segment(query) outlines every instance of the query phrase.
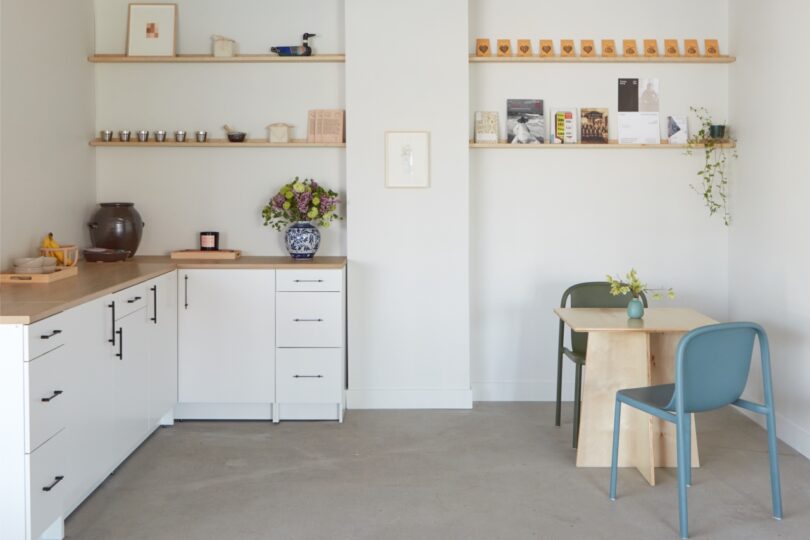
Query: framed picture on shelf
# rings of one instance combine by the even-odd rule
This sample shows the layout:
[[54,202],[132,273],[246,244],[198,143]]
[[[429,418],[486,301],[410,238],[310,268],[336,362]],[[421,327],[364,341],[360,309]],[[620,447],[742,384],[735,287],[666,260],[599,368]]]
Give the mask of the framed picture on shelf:
[[428,188],[430,184],[430,150],[429,131],[387,131],[385,135],[385,148],[386,188]]
[[142,4],[134,3],[129,5],[127,43],[127,56],[176,56],[177,4]]

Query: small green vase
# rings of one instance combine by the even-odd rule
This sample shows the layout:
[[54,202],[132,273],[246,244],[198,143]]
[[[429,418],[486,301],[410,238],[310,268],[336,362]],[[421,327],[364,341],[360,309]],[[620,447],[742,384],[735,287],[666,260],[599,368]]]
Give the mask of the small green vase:
[[639,319],[643,318],[644,312],[644,307],[641,301],[637,297],[630,300],[627,306],[627,314],[630,319]]

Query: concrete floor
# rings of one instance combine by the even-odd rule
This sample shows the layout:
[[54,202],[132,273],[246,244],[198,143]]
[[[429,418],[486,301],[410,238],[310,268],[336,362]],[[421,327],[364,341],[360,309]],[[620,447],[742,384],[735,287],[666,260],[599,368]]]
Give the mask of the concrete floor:
[[[625,469],[620,472],[618,501],[610,502],[607,496],[609,469],[575,469],[569,407],[563,428],[553,428],[553,403],[480,403],[472,411],[348,411],[345,423],[184,422],[158,431],[67,520],[67,538],[85,540],[114,540],[393,539],[677,539],[677,486],[673,470],[659,470],[657,487],[648,486],[637,471]],[[785,518],[780,522],[772,520],[765,436],[760,427],[730,409],[697,417],[702,468],[696,471],[689,496],[691,537],[711,539],[810,538],[810,462],[785,445],[780,446]]]

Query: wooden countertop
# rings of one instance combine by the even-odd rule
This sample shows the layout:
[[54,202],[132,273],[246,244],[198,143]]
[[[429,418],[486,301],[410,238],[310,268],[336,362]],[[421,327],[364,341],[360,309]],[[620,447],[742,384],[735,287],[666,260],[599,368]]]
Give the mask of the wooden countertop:
[[343,269],[346,264],[346,257],[316,257],[312,260],[295,262],[288,257],[269,257],[247,256],[234,260],[198,261],[172,260],[167,256],[139,256],[129,261],[117,263],[79,263],[79,274],[75,277],[65,279],[49,284],[1,284],[0,289],[0,324],[30,324],[65,310],[178,269]]
[[680,308],[645,308],[643,319],[628,319],[625,308],[555,308],[554,312],[573,330],[577,332],[644,332],[648,333],[687,332],[699,327],[719,322],[692,309]]

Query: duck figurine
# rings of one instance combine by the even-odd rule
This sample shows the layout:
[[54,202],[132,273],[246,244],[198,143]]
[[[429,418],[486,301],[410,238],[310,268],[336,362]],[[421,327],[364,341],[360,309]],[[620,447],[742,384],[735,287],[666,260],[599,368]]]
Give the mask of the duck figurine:
[[270,51],[279,55],[280,56],[312,56],[312,49],[309,43],[309,38],[317,36],[316,34],[308,33],[303,33],[303,41],[301,46],[275,46],[270,48]]

